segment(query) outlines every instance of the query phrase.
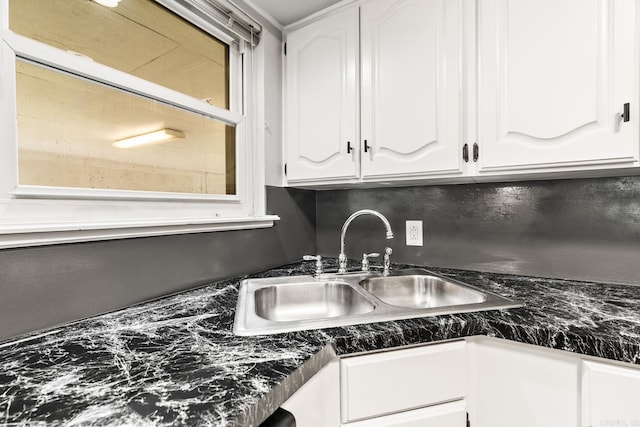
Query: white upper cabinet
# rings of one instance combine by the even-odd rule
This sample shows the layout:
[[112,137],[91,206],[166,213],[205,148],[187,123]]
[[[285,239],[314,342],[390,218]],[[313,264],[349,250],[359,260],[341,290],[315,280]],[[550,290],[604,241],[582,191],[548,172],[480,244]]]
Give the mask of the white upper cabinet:
[[[344,5],[287,33],[286,80],[286,154],[289,184],[320,184],[441,179],[462,181],[542,175],[571,176],[572,171],[640,167],[640,24],[640,3],[631,0],[362,0]],[[630,113],[623,119],[626,104]]]
[[462,174],[462,162],[460,129],[461,113],[461,0],[371,0],[328,15],[316,21],[287,33],[286,76],[286,144],[287,182],[292,183],[318,183],[355,182],[359,180],[404,179],[426,176],[454,176]]
[[460,134],[461,10],[461,0],[371,0],[361,5],[361,103],[362,175],[364,179],[428,175],[447,173],[461,173],[462,158]]
[[357,174],[358,136],[358,47],[358,8],[350,8],[287,34],[285,114],[286,118],[286,160],[288,181],[317,181],[355,178]]
[[[524,171],[539,168],[585,167],[596,164],[625,164],[630,167],[638,158],[638,76],[634,69],[638,56],[636,26],[638,1],[630,0],[483,0],[478,3],[478,57],[479,61],[478,114],[479,170],[481,174],[512,170]],[[625,102],[630,104],[631,117],[628,123],[621,119]]]

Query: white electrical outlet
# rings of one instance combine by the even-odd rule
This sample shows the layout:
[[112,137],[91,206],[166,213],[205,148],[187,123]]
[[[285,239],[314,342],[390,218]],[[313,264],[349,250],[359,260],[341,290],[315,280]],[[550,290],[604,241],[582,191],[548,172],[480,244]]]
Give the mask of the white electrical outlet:
[[406,246],[423,246],[423,239],[422,220],[406,220]]

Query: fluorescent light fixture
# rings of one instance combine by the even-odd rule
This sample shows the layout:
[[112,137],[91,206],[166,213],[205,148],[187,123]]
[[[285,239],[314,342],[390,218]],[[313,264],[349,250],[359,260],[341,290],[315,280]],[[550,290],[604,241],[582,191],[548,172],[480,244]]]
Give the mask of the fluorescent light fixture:
[[93,0],[97,3],[106,7],[113,8],[117,7],[119,3],[122,0]]
[[166,128],[160,130],[123,139],[114,142],[112,145],[119,148],[129,148],[144,145],[154,144],[166,142],[175,139],[181,139],[185,137],[185,134],[180,131]]

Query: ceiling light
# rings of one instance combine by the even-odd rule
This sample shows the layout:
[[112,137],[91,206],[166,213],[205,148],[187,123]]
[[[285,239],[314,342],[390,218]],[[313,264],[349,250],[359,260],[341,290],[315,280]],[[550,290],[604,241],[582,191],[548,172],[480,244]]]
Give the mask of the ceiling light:
[[129,148],[139,146],[166,142],[170,140],[183,138],[186,136],[183,132],[171,129],[162,129],[156,131],[127,138],[115,141],[112,145],[119,148]]
[[119,3],[122,0],[93,0],[97,3],[106,7],[112,8],[117,7]]

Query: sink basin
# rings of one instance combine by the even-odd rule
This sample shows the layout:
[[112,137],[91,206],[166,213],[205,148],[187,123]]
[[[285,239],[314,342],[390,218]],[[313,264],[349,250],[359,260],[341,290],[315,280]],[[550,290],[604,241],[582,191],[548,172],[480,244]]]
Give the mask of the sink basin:
[[388,276],[377,272],[364,272],[324,274],[318,278],[310,276],[291,276],[256,279],[246,279],[241,282],[233,329],[236,335],[251,336],[376,322],[457,313],[518,307],[522,304],[455,280],[438,275],[427,270],[414,268],[394,271]]
[[410,274],[385,277],[374,277],[363,280],[359,283],[363,288],[384,302],[393,306],[415,308],[427,308],[442,307],[454,305],[473,304],[486,302],[487,298],[484,294],[480,292],[438,276],[423,274]]
[[355,315],[370,312],[375,308],[374,304],[347,284],[333,281],[308,281],[292,284],[274,285],[255,290],[255,311],[257,315],[265,319],[281,322]]

